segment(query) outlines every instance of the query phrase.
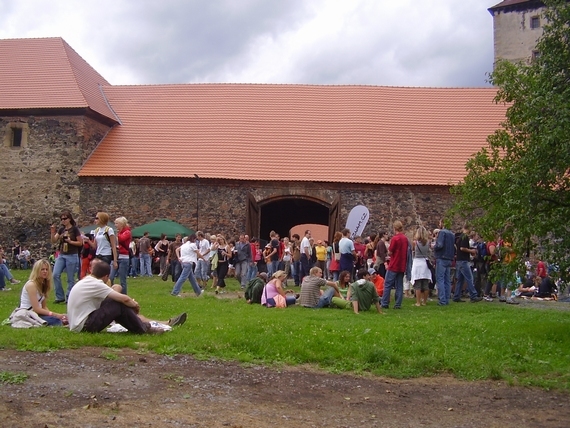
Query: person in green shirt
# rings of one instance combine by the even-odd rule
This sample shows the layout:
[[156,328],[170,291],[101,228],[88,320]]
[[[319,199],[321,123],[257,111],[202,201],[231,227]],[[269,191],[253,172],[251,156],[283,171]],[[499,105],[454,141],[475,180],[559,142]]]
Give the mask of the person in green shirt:
[[351,301],[354,313],[358,314],[361,311],[368,311],[373,304],[376,306],[378,313],[382,313],[382,309],[379,302],[379,297],[375,286],[370,280],[370,275],[367,269],[363,268],[357,272],[358,280],[350,285],[347,295],[347,299]]

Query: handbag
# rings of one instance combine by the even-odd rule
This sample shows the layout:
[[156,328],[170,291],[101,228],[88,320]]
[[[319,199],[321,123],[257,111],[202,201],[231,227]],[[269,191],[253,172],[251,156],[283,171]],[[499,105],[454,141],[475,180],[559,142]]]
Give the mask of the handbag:
[[330,260],[329,270],[332,271],[339,271],[340,269],[340,265],[339,261],[335,258]]

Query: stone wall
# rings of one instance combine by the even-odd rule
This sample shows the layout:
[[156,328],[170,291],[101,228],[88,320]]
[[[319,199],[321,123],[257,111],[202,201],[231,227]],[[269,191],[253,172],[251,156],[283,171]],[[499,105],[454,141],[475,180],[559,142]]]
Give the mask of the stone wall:
[[[0,242],[6,246],[11,246],[13,239],[18,239],[24,244],[30,246],[34,255],[44,255],[52,247],[48,242],[50,224],[59,220],[59,214],[64,209],[68,209],[75,213],[79,211],[79,180],[77,174],[83,163],[110,128],[84,116],[54,116],[48,117],[32,116],[30,117],[0,117],[0,142],[2,142],[0,157]],[[15,125],[25,128],[25,139],[20,148],[11,146],[9,137]]]
[[[344,226],[349,213],[354,206],[362,204],[369,208],[370,218],[364,234],[374,233],[381,229],[391,230],[392,221],[401,220],[407,232],[412,233],[420,223],[429,228],[436,228],[439,220],[451,205],[452,201],[448,188],[443,186],[388,186],[311,183],[283,183],[217,180],[201,179],[198,190],[199,198],[198,208],[199,228],[204,231],[222,233],[231,238],[246,230],[247,193],[252,193],[258,203],[293,196],[320,200],[327,206],[340,194],[340,224]],[[112,219],[124,215],[133,227],[167,217],[196,230],[196,205],[197,183],[195,179],[147,179],[133,178],[124,180],[81,178],[80,212],[79,218],[84,225],[91,221],[97,211],[107,211]]]

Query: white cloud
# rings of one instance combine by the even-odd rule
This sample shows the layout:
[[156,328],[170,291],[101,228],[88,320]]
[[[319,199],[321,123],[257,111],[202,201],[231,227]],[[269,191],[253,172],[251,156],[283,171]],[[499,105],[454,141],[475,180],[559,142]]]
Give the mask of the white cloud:
[[492,66],[492,18],[486,9],[499,2],[490,0],[401,0],[397,2],[381,0],[292,0],[277,2],[262,0],[188,0],[136,1],[84,0],[80,2],[65,0],[0,0],[0,38],[61,36],[97,70],[113,84],[134,84],[208,82],[355,84],[416,86],[482,86]]

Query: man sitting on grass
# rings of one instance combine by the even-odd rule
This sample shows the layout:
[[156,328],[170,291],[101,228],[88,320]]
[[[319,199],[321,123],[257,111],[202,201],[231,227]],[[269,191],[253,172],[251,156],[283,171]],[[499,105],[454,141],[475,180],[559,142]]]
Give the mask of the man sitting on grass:
[[354,313],[358,314],[361,311],[368,311],[373,303],[376,307],[378,313],[383,313],[379,301],[379,297],[375,285],[370,280],[371,276],[367,269],[363,268],[357,272],[357,276],[358,280],[350,285],[347,296],[347,299],[351,301]]
[[[304,277],[301,286],[301,290],[299,302],[301,306],[312,308],[321,308],[330,305],[335,292],[339,292],[336,282],[326,280],[322,278],[323,272],[319,267],[314,267],[309,270],[309,275]],[[326,286],[326,289],[321,293],[321,287]]]
[[[119,291],[106,285],[110,274],[110,266],[102,260],[94,259],[91,266],[91,274],[76,283],[70,293],[67,307],[69,326],[71,331],[79,332],[84,331],[93,333],[102,331],[113,321],[120,324],[130,332],[135,334],[152,333],[162,333],[163,329],[152,327],[149,320],[139,314],[140,306],[136,301],[127,295],[121,294],[119,285],[113,287],[119,287]],[[186,312],[168,321],[169,326],[183,325],[186,319]]]

